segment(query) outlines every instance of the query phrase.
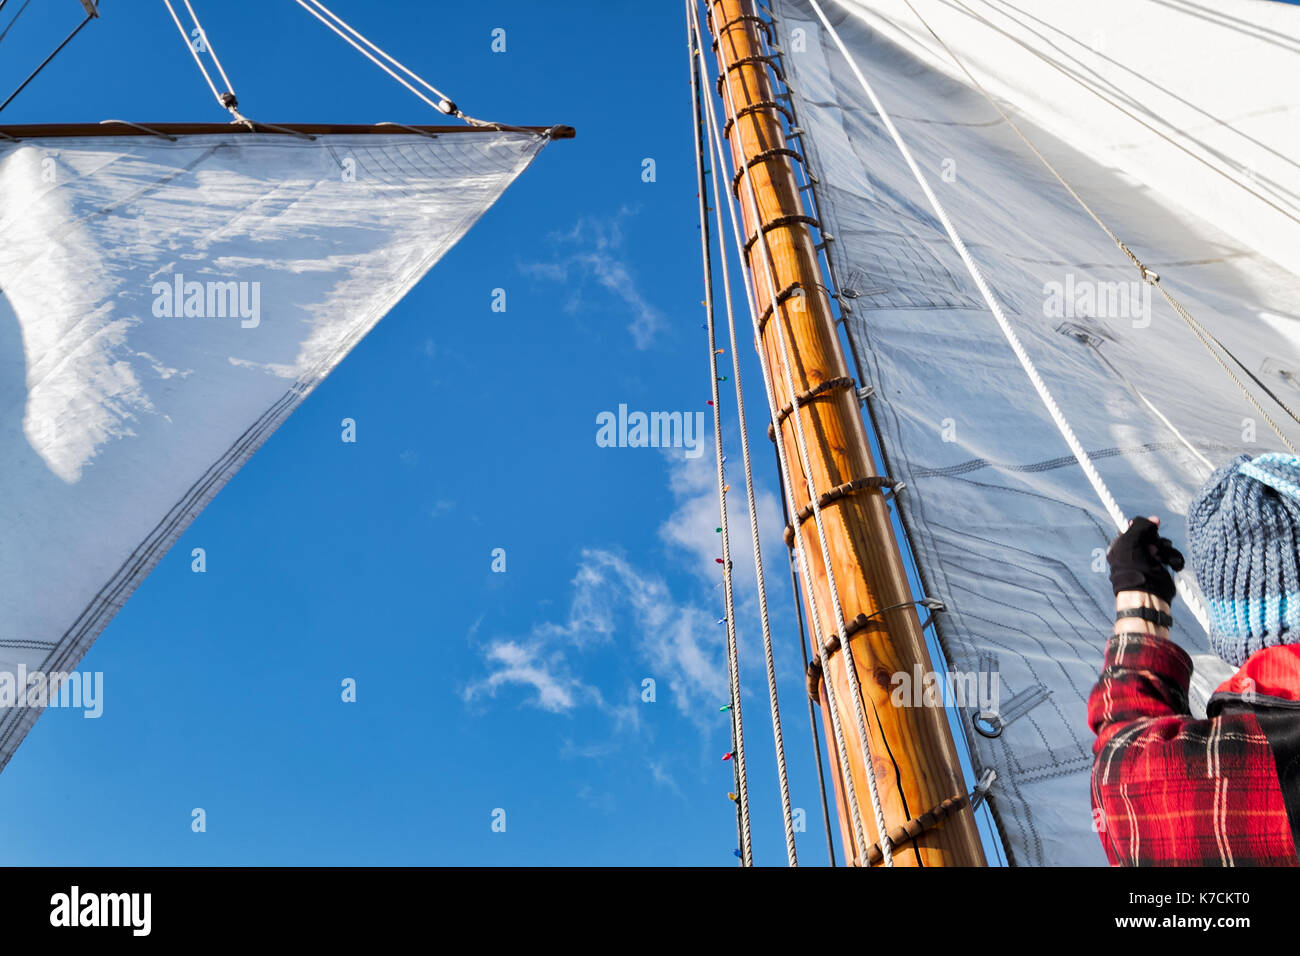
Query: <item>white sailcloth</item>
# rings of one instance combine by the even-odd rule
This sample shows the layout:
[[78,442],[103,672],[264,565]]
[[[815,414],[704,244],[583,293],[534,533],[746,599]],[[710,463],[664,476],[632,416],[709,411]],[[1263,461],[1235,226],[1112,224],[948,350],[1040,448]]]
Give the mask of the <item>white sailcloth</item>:
[[[1092,737],[1085,712],[1114,614],[1103,552],[1115,529],[1015,357],[854,73],[807,0],[775,0],[777,34],[811,171],[861,378],[876,388],[872,407],[893,478],[908,482],[899,501],[928,591],[949,607],[938,622],[951,667],[964,673],[997,667],[1002,699],[1037,689],[1046,696],[993,740],[970,732],[976,764],[997,769],[993,800],[1013,862],[1032,865],[1105,863],[1088,797]],[[1250,0],[1223,0],[1210,8],[1180,1],[913,2],[1075,188],[1206,327],[1289,405],[1300,408],[1300,166],[1300,84],[1278,79],[1300,73],[1300,9]],[[1186,505],[1210,470],[1237,454],[1281,450],[1281,443],[1186,325],[1008,127],[901,0],[820,0],[826,15],[891,115],[1107,485],[1128,514],[1160,514],[1176,543],[1185,543]],[[1179,603],[1174,638],[1198,655],[1209,651],[1203,634]],[[1198,701],[1224,674],[1226,664],[1198,656]],[[1300,427],[1237,370],[1292,441],[1300,441]],[[1074,81],[1105,92],[1108,104]]]
[[[221,132],[179,136],[174,142],[144,135],[0,140],[0,658],[0,683],[21,673],[59,674],[72,670],[113,615],[202,508],[340,360],[476,221],[538,153],[546,139],[529,133],[473,131],[427,136],[400,133],[324,134],[309,140],[282,134]],[[21,686],[0,709],[0,769],[5,765],[42,710]]]

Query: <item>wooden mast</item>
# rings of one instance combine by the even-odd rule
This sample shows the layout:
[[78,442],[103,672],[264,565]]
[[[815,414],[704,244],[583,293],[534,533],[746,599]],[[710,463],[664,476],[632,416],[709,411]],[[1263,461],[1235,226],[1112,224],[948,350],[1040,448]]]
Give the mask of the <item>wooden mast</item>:
[[[842,774],[851,774],[868,843],[878,841],[865,773],[864,750],[869,750],[889,832],[967,792],[944,708],[891,704],[895,674],[910,680],[933,671],[882,490],[868,486],[836,496],[832,489],[877,474],[807,222],[781,120],[752,0],[709,0],[710,28],[726,71],[724,79],[738,118],[727,130],[735,170],[749,167],[761,223],[755,223],[746,180],[738,180],[753,294],[761,318],[772,308],[770,288],[777,290],[777,320],[764,323],[759,346],[767,357],[778,410],[791,405],[776,326],[780,321],[793,362],[792,376],[799,397],[825,385],[794,412],[801,420],[834,574],[864,700],[869,738],[864,749],[842,652],[821,650],[823,676],[813,672],[830,750],[843,844],[850,864],[864,863],[851,823]],[[896,866],[985,865],[985,860],[973,813],[965,807],[894,850]],[[801,586],[814,592],[821,640],[838,645],[830,588],[814,521],[794,519],[813,573]],[[777,428],[793,477],[792,497],[802,516],[811,512],[792,415]],[[831,679],[849,760],[847,769],[838,760],[823,680]],[[762,225],[767,249],[755,236]],[[768,279],[768,253],[774,266]]]

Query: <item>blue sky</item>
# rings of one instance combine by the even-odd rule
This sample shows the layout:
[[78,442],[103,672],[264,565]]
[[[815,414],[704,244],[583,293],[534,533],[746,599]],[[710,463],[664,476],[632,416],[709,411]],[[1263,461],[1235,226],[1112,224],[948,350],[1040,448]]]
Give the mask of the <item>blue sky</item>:
[[[75,710],[46,712],[0,778],[0,859],[9,864],[735,864],[729,740],[715,552],[712,456],[596,445],[596,414],[619,408],[707,413],[709,382],[701,300],[695,176],[681,6],[627,2],[435,4],[334,0],[332,8],[477,115],[514,123],[575,125],[578,139],[553,144],[452,252],[386,317],[209,506],[101,636],[79,669],[105,673],[104,717],[87,721]],[[438,117],[288,0],[195,3],[250,116],[267,122],[440,122]],[[106,0],[103,13],[3,115],[4,122],[223,121],[161,3]],[[769,443],[761,425],[753,427],[794,803],[806,811],[803,863],[826,862]],[[757,625],[745,626],[742,657],[756,863],[785,863]],[[8,91],[80,18],[76,0],[34,0],[0,50],[0,84]],[[740,599],[754,598],[742,520],[734,533]],[[764,405],[748,331],[741,333],[752,406]],[[338,441],[342,418],[357,420],[357,444]],[[207,550],[207,574],[190,573],[192,548]],[[340,681],[356,678],[358,703],[340,702]],[[506,29],[507,52],[490,51],[492,29]],[[207,833],[191,832],[193,808],[206,810]],[[494,288],[507,290],[507,312],[490,310]],[[491,572],[494,548],[506,549],[506,573]],[[657,681],[657,701],[640,700],[645,677]],[[494,809],[506,809],[506,833],[491,830]],[[642,181],[643,159],[655,159],[656,182]],[[728,448],[739,463],[730,401]]]

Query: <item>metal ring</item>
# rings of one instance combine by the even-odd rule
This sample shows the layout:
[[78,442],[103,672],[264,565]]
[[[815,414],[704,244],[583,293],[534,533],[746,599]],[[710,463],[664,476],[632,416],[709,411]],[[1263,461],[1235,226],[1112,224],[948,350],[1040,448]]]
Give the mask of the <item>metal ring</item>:
[[[1001,736],[1006,726],[1000,715],[995,713],[988,717],[977,711],[972,714],[972,723],[974,730],[982,736],[989,739],[995,739]],[[981,721],[985,722],[989,729],[982,726]]]

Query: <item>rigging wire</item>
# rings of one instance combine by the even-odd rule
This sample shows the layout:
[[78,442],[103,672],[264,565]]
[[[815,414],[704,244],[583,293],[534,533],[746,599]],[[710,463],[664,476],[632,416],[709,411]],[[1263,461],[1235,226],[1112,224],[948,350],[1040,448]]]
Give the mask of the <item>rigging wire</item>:
[[[1211,345],[1211,341],[1221,349],[1271,398],[1296,422],[1300,423],[1296,413],[1183,307],[1161,282],[1159,275],[1148,269],[1092,208],[1035,145],[916,8],[910,0],[903,1],[975,87],[997,111],[1001,117],[1093,220],[1138,269],[1144,280],[1157,288],[1248,401],[1265,420],[1287,448],[1294,453],[1296,448],[1272,418],[1225,363]],[[994,29],[994,25],[985,20],[986,25]]]
[[196,14],[189,0],[184,0],[186,8],[199,31],[200,36],[207,50],[211,56],[228,90],[233,94],[234,88],[220,61],[214,46],[209,39]]
[[994,24],[978,11],[972,9],[960,0],[949,0],[952,4],[962,9],[975,19],[995,31],[1004,35],[1035,56],[1100,99],[1231,183],[1293,221],[1300,225],[1299,217],[1243,183],[1145,121],[1085,81],[1074,75],[1028,44]]
[[[712,178],[713,208],[719,239],[722,279],[730,345],[745,478],[752,551],[754,560],[769,701],[776,755],[778,780],[789,866],[798,866],[797,851],[778,693],[764,569],[758,524],[751,455],[748,436],[729,262],[725,246],[721,196],[715,166]],[[699,118],[698,159],[702,159],[704,147],[704,123]],[[692,53],[693,85],[699,81],[694,53]],[[710,347],[716,363],[716,347],[710,326]],[[706,205],[701,181],[701,209]]]
[[[846,678],[858,729],[862,741],[869,794],[884,864],[888,868],[893,866],[892,846],[877,783],[865,709],[865,700],[860,683],[829,548],[829,539],[824,525],[818,493],[814,483],[808,444],[796,400],[797,394],[793,374],[794,363],[781,321],[775,321],[776,336],[781,352],[785,384],[792,401],[792,415],[797,448],[804,473],[821,555],[827,579],[828,591],[844,661]],[[778,316],[778,294],[775,284],[775,259],[767,242],[750,165],[744,163],[742,176],[764,263],[764,274],[775,320]],[[729,121],[735,124],[739,118],[729,82],[723,82]],[[719,42],[717,50],[722,76],[729,76],[732,65],[727,63]],[[858,847],[865,864],[865,843]],[[844,776],[847,781],[852,775],[846,763]],[[828,686],[833,682],[828,678],[822,682]]]
[[[836,867],[834,843],[827,797],[820,738],[811,697],[805,694],[812,740],[816,762],[820,799],[830,868]],[[798,585],[793,553],[789,553],[788,560],[792,595],[794,599],[800,642],[801,655],[805,674],[810,663],[802,605],[801,591]],[[784,487],[781,488],[781,498],[783,517],[786,524],[790,525],[790,515]],[[780,461],[777,455],[778,481],[780,481]]]
[[221,65],[214,48],[189,0],[183,0],[198,34],[199,41],[212,58],[227,88],[225,95],[219,91],[200,55],[198,49],[186,31],[170,0],[162,0],[171,15],[184,44],[191,54],[203,77],[207,83],[219,105],[230,112],[237,122],[241,122],[253,128],[254,124],[239,112],[238,101],[233,86]]
[[[24,0],[23,4],[14,15],[9,23],[0,34],[0,42],[2,42],[12,28],[16,23],[32,0]],[[3,10],[4,4],[8,0],[0,0],[0,11]]]
[[[1067,420],[989,287],[979,267],[974,261],[948,215],[875,92],[863,74],[835,29],[826,17],[818,0],[810,0],[810,4],[833,40],[869,98],[944,228],[1017,358],[1104,507],[1121,532],[1127,528],[1128,521]],[[1194,616],[1208,634],[1208,617],[1199,596],[1183,573],[1175,573],[1177,585]]]
[[[861,737],[868,784],[886,866],[892,866],[892,848],[884,822],[869,749],[862,698],[851,650],[846,640],[840,640],[844,650],[849,683]],[[843,614],[827,552],[827,543],[815,489],[809,476],[808,484],[815,522],[828,575],[829,588],[841,639],[844,632]],[[771,270],[772,259],[757,211],[756,197],[748,166],[741,166],[758,228],[758,239],[765,257],[765,272],[775,318],[780,313]],[[829,714],[841,764],[847,770],[849,766],[847,746],[836,704],[836,692],[832,681],[827,680],[822,683],[826,689]],[[858,846],[864,854],[867,843],[853,777],[847,771],[843,776],[847,801]],[[771,420],[777,421],[775,380],[768,366],[764,348],[757,350],[765,382]],[[783,443],[777,442],[782,468],[783,486],[790,499],[790,511],[796,512],[788,460]],[[781,346],[789,394],[797,395],[792,382],[792,363],[780,323],[776,322],[776,332]],[[716,119],[711,108],[708,115],[718,169],[724,167],[724,148]],[[803,439],[801,416],[797,412],[790,416],[795,423],[796,444],[801,456],[805,474],[810,474],[806,443]],[[815,594],[810,587],[806,592],[818,647],[822,646]],[[805,581],[811,581],[810,560],[800,538],[796,535],[796,550]],[[727,199],[732,221],[734,237],[743,262],[745,254],[732,196],[728,194]],[[756,340],[762,341],[755,298],[746,288]],[[730,124],[737,121],[728,83],[722,83],[726,94],[724,104]],[[716,50],[722,76],[728,75],[729,70],[719,42]],[[688,1],[697,38],[703,37],[697,11]]]
[[[296,2],[339,36],[431,107],[445,114],[464,118],[454,103],[444,94],[381,49],[316,0],[296,0]],[[439,98],[438,102],[433,101],[373,55],[370,50],[376,52]]]
[[[547,135],[533,130],[477,119],[465,113],[444,93],[367,38],[318,0],[295,0],[299,5],[399,83],[431,107],[444,114],[453,116],[472,126],[490,127],[502,130]],[[389,63],[438,98],[437,102],[427,96],[391,68]]]
[[695,44],[688,25],[688,52],[691,69],[692,109],[697,131],[696,154],[700,228],[708,340],[715,442],[715,454],[722,552],[727,661],[733,734],[732,754],[737,788],[737,812],[740,841],[741,867],[753,866],[746,764],[741,701],[730,544],[722,445],[719,379],[717,361],[711,251],[705,182],[704,147],[704,125],[701,115],[701,87],[695,61]]
[[[86,16],[68,35],[14,91],[0,105],[0,111],[4,110],[45,68],[75,37],[90,21],[98,16],[97,12],[88,12]],[[23,8],[18,11],[14,18],[14,22],[26,7],[25,3]],[[10,26],[14,25],[12,20]]]

